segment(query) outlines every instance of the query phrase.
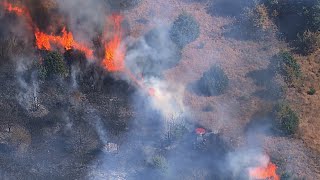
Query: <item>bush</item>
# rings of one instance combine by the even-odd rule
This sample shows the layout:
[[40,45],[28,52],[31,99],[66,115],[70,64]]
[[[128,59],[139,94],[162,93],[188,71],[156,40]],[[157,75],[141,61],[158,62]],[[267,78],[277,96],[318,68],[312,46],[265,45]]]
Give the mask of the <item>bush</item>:
[[297,36],[297,40],[295,41],[295,45],[298,52],[304,55],[306,55],[311,53],[315,51],[319,48],[320,42],[320,33],[318,32],[312,32],[308,30],[301,34],[303,35],[299,34]]
[[307,93],[309,95],[313,95],[317,92],[316,91],[312,86]]
[[63,57],[60,53],[56,52],[49,52],[44,58],[42,66],[42,72],[45,77],[53,77],[51,76],[57,75],[61,77],[66,77],[68,74],[68,70],[65,62]]
[[192,42],[198,38],[200,34],[200,30],[198,22],[190,15],[188,14],[182,14],[178,16],[178,17],[173,23],[173,24],[170,30],[170,37],[174,43],[176,43],[178,47],[182,48],[188,44]]
[[284,78],[285,82],[290,83],[291,83],[296,79],[300,77],[301,77],[301,71],[300,66],[290,52],[281,51],[276,57],[272,63],[272,65],[275,71],[282,75]]
[[218,66],[213,66],[206,72],[203,75],[198,81],[196,84],[198,88],[200,94],[206,96],[211,96],[223,94],[226,90],[228,86],[229,82],[229,80],[227,76],[222,69]]
[[281,104],[277,104],[274,109],[275,126],[282,130],[285,134],[290,135],[294,134],[298,130],[299,124],[299,119],[296,113],[291,109],[289,105],[284,103],[279,103]]

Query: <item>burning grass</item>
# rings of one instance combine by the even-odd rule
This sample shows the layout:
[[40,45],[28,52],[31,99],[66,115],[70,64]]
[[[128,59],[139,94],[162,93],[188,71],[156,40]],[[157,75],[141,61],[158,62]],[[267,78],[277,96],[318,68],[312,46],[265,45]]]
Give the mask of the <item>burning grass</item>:
[[253,168],[249,168],[249,175],[251,179],[265,179],[280,180],[280,178],[277,174],[276,172],[277,166],[271,162],[270,162],[265,166],[257,167]]

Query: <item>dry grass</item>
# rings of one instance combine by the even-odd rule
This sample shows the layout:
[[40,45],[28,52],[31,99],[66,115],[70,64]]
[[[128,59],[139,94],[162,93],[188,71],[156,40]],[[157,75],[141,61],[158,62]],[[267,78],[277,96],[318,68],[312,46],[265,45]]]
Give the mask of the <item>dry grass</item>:
[[[320,89],[320,70],[319,72],[320,66],[320,52],[318,51],[305,58],[302,56],[297,58],[301,66],[302,74],[303,72],[303,77],[302,81],[298,87],[290,89],[288,94],[288,98],[292,103],[297,112],[299,112],[301,121],[300,126],[300,133],[301,137],[305,142],[308,146],[320,153],[320,123],[319,119],[320,115],[320,111],[318,110],[320,107],[320,97],[319,93]],[[317,92],[313,95],[309,95],[308,92],[312,86]]]
[[[232,18],[210,16],[206,11],[204,5],[200,3],[183,3],[177,0],[157,1],[157,5],[154,5],[155,1],[151,0],[146,0],[140,6],[125,13],[130,23],[132,30],[131,34],[133,38],[139,37],[149,30],[156,26],[160,22],[164,25],[168,25],[181,13],[185,11],[193,15],[200,25],[200,37],[193,42],[187,45],[183,50],[182,59],[178,66],[167,71],[165,76],[168,80],[181,83],[187,85],[199,79],[203,73],[208,70],[211,66],[217,64],[221,66],[225,71],[230,80],[230,87],[226,94],[215,97],[201,97],[186,91],[184,101],[194,113],[194,118],[199,123],[217,132],[222,132],[225,139],[230,139],[228,143],[235,147],[241,146],[246,143],[244,128],[254,114],[261,109],[264,109],[271,106],[270,102],[267,102],[251,94],[262,88],[254,84],[253,80],[246,77],[246,74],[254,70],[266,69],[269,63],[270,58],[286,46],[283,42],[278,42],[275,38],[271,38],[266,42],[241,41],[224,37],[225,26],[233,22]],[[301,130],[304,131],[303,136],[309,147],[315,147],[319,145],[320,136],[319,125],[313,125],[319,116],[316,104],[320,102],[317,94],[313,96],[307,96],[305,91],[301,96],[309,100],[303,104],[295,106],[297,111],[300,107],[302,111],[301,114],[302,119]],[[304,163],[312,162],[312,156],[302,141],[292,140],[287,137],[261,137],[265,141],[264,148],[275,153],[280,151],[276,147],[281,146],[284,141],[289,144],[293,142],[292,154],[295,158],[299,158],[300,152],[304,154]],[[315,163],[314,167],[304,166],[292,163],[290,167],[298,172],[309,172],[304,174],[307,179],[311,179],[319,175],[319,164]],[[151,21],[147,24],[139,24],[136,20],[146,18]],[[316,77],[319,67],[317,66],[309,66],[314,68],[311,74]],[[213,107],[212,111],[203,112],[203,108],[209,105]],[[201,43],[205,44],[203,48],[197,48]],[[295,94],[290,93],[288,97],[295,97]],[[319,90],[319,86],[315,86],[316,90]],[[298,145],[300,148],[293,148]],[[305,116],[308,112],[309,116]]]

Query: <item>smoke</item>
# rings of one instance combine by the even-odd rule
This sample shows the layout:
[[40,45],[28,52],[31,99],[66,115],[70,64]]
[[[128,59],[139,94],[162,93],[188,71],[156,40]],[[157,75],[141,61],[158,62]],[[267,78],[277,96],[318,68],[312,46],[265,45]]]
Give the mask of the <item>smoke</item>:
[[228,154],[227,159],[227,167],[232,170],[231,171],[233,177],[241,177],[245,179],[249,179],[248,174],[243,174],[243,172],[249,173],[248,172],[249,168],[256,167],[266,167],[268,164],[270,160],[269,156],[265,154],[259,149],[256,148],[252,149],[248,148],[250,149],[245,148],[247,149],[240,149],[234,152]]
[[28,60],[22,59],[17,61],[17,81],[21,89],[17,97],[20,104],[22,106],[27,110],[30,110],[36,106],[38,102],[38,98],[39,86],[36,72],[33,72],[30,77],[26,80],[26,73],[29,68],[28,65]]
[[80,72],[80,67],[78,66],[72,66],[71,69],[71,80],[72,88],[74,89],[78,89],[78,85],[77,78],[79,76]]
[[[238,121],[239,109],[241,105],[237,104],[233,98],[217,97],[201,97],[186,91],[186,84],[179,79],[192,79],[186,75],[199,72],[185,73],[175,81],[166,76],[167,72],[179,66],[189,66],[186,62],[180,62],[183,53],[189,50],[183,50],[177,47],[171,40],[169,33],[169,26],[155,18],[156,27],[139,38],[128,37],[123,43],[127,48],[125,60],[126,70],[114,74],[107,72],[97,73],[98,69],[93,70],[93,75],[87,73],[88,69],[73,65],[70,69],[70,78],[56,87],[54,83],[45,84],[48,97],[41,96],[42,85],[35,70],[31,68],[31,60],[27,57],[16,60],[16,76],[19,87],[17,98],[20,105],[34,117],[40,117],[41,121],[33,133],[39,136],[43,134],[42,129],[55,126],[57,130],[51,133],[50,143],[41,148],[44,152],[39,151],[40,160],[46,160],[46,156],[55,158],[45,151],[57,150],[51,154],[59,156],[58,161],[63,156],[70,157],[75,163],[77,167],[72,167],[72,173],[63,168],[71,165],[67,162],[63,165],[56,166],[55,172],[62,170],[72,178],[79,177],[86,179],[151,179],[155,177],[159,179],[185,179],[189,178],[198,179],[248,179],[248,170],[253,167],[266,166],[271,159],[265,152],[257,129],[261,129],[262,134],[269,131],[269,125],[254,126],[254,130],[249,129],[245,137],[239,135],[243,129]],[[74,33],[76,39],[92,48],[97,45],[92,40],[104,34],[103,30],[110,24],[106,18],[111,11],[104,0],[73,0],[67,1],[57,0],[59,11],[66,19],[68,30]],[[235,132],[224,132],[241,136],[246,142],[232,149],[220,133],[231,125]],[[103,88],[99,91],[91,87],[86,87],[79,80],[85,77],[91,84],[98,73]],[[117,83],[118,77],[135,87],[134,92],[123,95],[127,92],[126,87],[119,85],[116,90],[108,84]],[[214,109],[210,112],[199,112],[197,108],[192,109],[192,102],[197,106],[205,102],[212,102]],[[38,163],[39,174],[50,174],[49,166],[54,166],[55,161],[50,158],[50,162]],[[194,129],[205,126],[206,135],[198,134]],[[41,101],[45,101],[46,107],[53,112],[45,111]],[[207,59],[210,55],[205,53],[199,58]],[[41,108],[41,117],[33,113]],[[202,124],[201,119],[205,115],[208,121]],[[208,65],[200,62],[199,69]],[[117,80],[105,78],[105,74]],[[186,95],[193,98],[186,101]],[[133,109],[127,109],[121,106],[129,106]],[[79,171],[85,174],[72,174]],[[49,96],[57,94],[58,98]],[[171,7],[166,12],[175,9]],[[86,95],[89,99],[83,100]],[[42,144],[36,141],[35,145]],[[241,87],[245,90],[249,87]],[[113,82],[104,83],[109,80]]]
[[[185,88],[183,85],[176,82],[170,81],[163,76],[164,71],[175,66],[180,61],[180,51],[171,40],[169,36],[168,28],[158,27],[147,33],[147,34],[131,44],[128,49],[129,49],[126,55],[126,66],[136,77],[140,77],[142,84],[141,91],[150,91],[148,92],[143,92],[150,95],[150,105],[155,109],[159,110],[166,119],[178,116],[182,114],[187,115],[188,111],[184,104],[184,96]],[[133,79],[128,78],[129,81]],[[134,84],[136,82],[130,82]]]
[[71,32],[74,32],[75,38],[79,40],[83,43],[86,43],[89,47],[93,47],[92,41],[94,37],[98,37],[103,30],[106,23],[106,19],[107,9],[106,3],[101,0],[85,1],[87,0],[70,0],[72,1],[57,0],[58,5],[61,12],[63,14],[67,17],[67,22]]
[[98,114],[97,110],[91,107],[87,107],[86,112],[86,117],[85,117],[89,124],[91,124],[93,128],[95,128],[96,131],[98,135],[101,142],[105,145],[108,143],[108,137],[106,133],[106,129],[105,129],[101,119]]

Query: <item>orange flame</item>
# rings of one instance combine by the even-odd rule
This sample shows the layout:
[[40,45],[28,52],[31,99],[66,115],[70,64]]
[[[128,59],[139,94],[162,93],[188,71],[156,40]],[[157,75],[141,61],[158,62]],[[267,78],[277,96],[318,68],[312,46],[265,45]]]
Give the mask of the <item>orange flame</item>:
[[108,71],[113,72],[123,71],[124,69],[125,50],[121,47],[122,35],[122,30],[121,26],[122,18],[120,15],[115,15],[111,17],[113,17],[114,25],[114,31],[115,29],[114,35],[110,42],[108,42],[105,46],[105,57],[102,63],[103,65]]
[[[19,16],[24,16],[29,24],[31,28],[34,32],[36,43],[37,48],[49,51],[53,49],[52,45],[53,46],[63,47],[65,50],[76,49],[85,53],[88,58],[93,58],[93,50],[82,44],[78,42],[76,42],[72,33],[67,31],[66,28],[63,28],[60,35],[47,34],[40,31],[38,27],[35,26],[28,10],[28,9],[11,4],[6,1],[0,4],[6,11],[17,14]],[[105,44],[105,56],[101,64],[105,67],[105,69],[111,72],[118,72],[120,71],[125,73],[137,86],[141,88],[151,96],[156,97],[156,90],[153,88],[148,88],[129,71],[125,67],[124,58],[125,60],[125,48],[121,47],[122,37],[122,32],[121,23],[123,19],[121,15],[113,15],[112,19],[114,23],[114,33],[112,38],[109,42]]]
[[72,33],[66,31],[66,27],[65,29],[64,27],[61,33],[63,34],[59,36],[56,36],[51,34],[49,35],[40,31],[37,27],[35,27],[31,17],[30,14],[27,9],[13,5],[6,1],[2,3],[2,4],[5,10],[9,12],[17,14],[19,16],[25,16],[25,17],[31,26],[33,26],[35,30],[36,45],[38,49],[52,50],[52,44],[59,45],[57,46],[62,46],[65,50],[69,50],[73,48],[81,51],[85,53],[88,58],[92,58],[93,56],[93,50],[92,50],[84,45],[79,43],[75,41]]
[[42,32],[37,29],[35,33],[36,40],[36,44],[38,49],[51,50],[52,50],[52,44],[59,45],[57,46],[62,46],[65,50],[69,50],[73,48],[81,51],[85,53],[87,57],[92,58],[93,56],[93,50],[92,50],[84,45],[81,44],[75,41],[72,33],[71,32],[67,32],[65,28],[63,28],[61,32],[62,34],[59,36],[50,34],[50,35],[47,34]]
[[25,12],[26,14],[25,9],[21,8],[22,7],[15,6],[11,4],[6,1],[5,0],[2,4],[5,10],[7,10],[9,12],[17,14],[19,16],[21,16],[25,14]]
[[249,176],[253,179],[262,180],[269,179],[276,180],[280,180],[280,179],[276,172],[277,166],[271,162],[270,161],[266,167],[261,167],[249,168]]

